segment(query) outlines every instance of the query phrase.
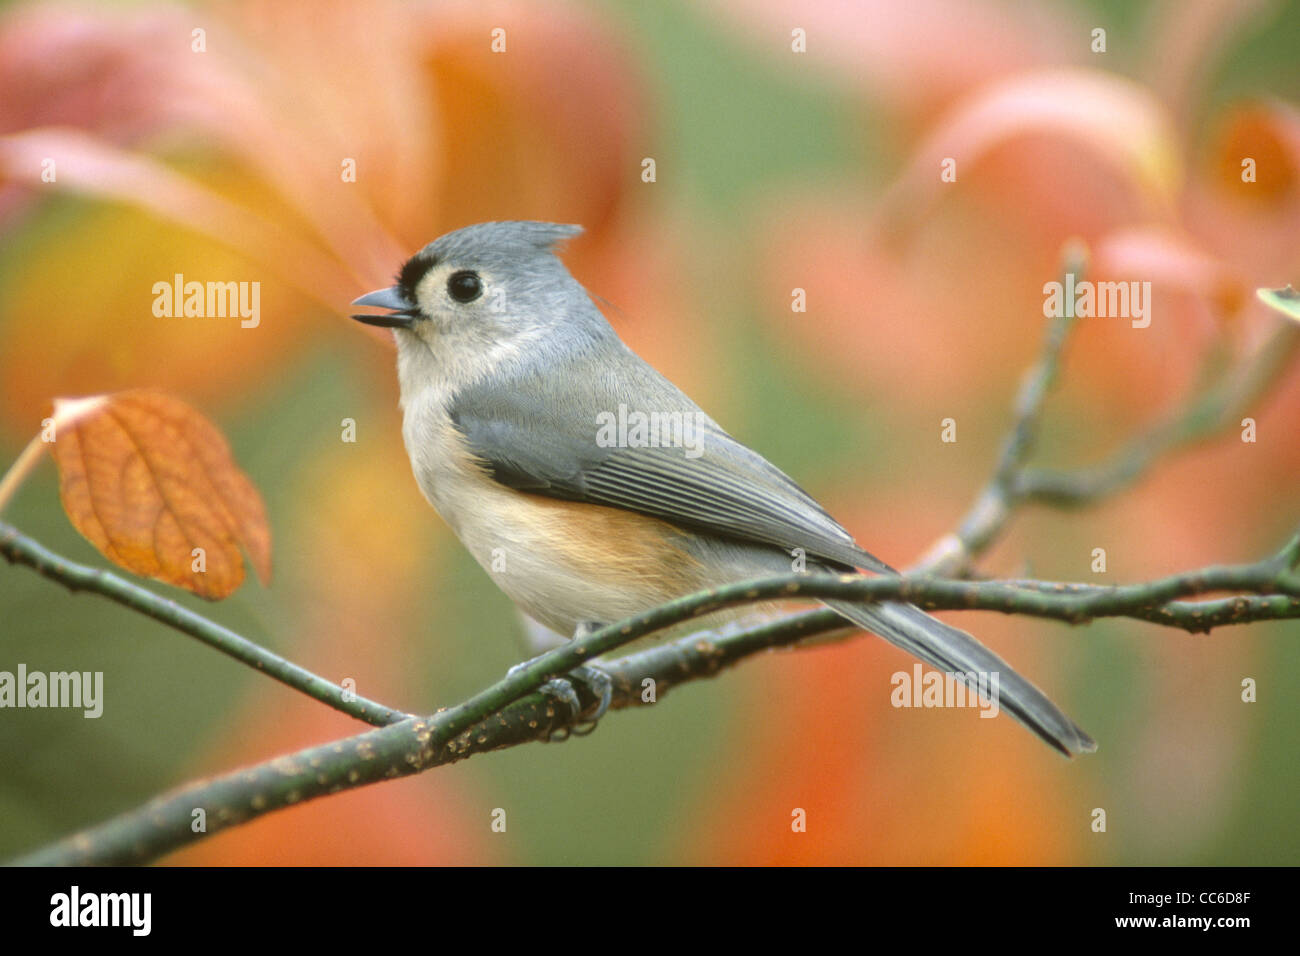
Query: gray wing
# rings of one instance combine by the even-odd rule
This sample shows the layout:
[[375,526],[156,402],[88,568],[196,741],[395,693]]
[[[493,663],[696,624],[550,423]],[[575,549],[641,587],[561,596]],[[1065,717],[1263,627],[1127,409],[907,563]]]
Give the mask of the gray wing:
[[[496,380],[490,390],[475,385],[459,391],[449,413],[474,454],[486,463],[496,481],[521,491],[621,508],[657,517],[696,531],[791,550],[801,547],[809,557],[885,573],[892,569],[857,546],[851,535],[787,475],[725,432],[672,384],[630,352],[621,351],[617,369],[551,369],[544,382],[536,375],[506,383]],[[686,447],[603,447],[598,440],[602,413],[617,415],[621,405],[630,412],[690,415],[697,428]],[[532,399],[549,383],[580,380],[585,384],[544,403]]]

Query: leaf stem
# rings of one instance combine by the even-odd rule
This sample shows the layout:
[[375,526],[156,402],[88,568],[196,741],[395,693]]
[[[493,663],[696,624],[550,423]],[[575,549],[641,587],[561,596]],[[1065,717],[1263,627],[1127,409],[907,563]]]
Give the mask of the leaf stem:
[[39,432],[27,445],[0,481],[0,512],[2,512],[19,487],[35,468],[46,446]]

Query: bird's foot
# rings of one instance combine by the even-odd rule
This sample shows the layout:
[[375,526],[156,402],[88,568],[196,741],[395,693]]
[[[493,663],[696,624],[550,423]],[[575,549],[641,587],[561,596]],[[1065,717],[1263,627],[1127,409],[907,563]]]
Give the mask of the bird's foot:
[[[575,688],[575,683],[598,702],[594,713],[571,727],[567,727],[548,733],[546,742],[561,742],[568,739],[570,735],[585,736],[594,731],[600,718],[608,711],[612,698],[613,681],[609,673],[594,665],[585,663],[575,668],[563,677],[552,678],[539,688],[541,692],[566,706],[574,718],[579,718],[583,709],[580,696]],[[592,623],[579,624],[572,640],[580,640],[599,629],[600,625]],[[527,666],[532,661],[525,661],[509,669],[508,676]]]

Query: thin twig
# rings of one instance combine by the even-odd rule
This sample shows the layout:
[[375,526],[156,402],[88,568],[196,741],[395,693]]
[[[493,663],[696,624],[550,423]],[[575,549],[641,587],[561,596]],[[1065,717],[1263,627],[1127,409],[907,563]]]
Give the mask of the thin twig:
[[[955,576],[968,569],[973,561],[988,548],[1005,527],[1019,502],[1017,483],[1036,442],[1038,430],[1046,399],[1057,379],[1062,353],[1075,319],[1072,303],[1050,321],[1039,360],[1024,374],[1013,409],[1013,422],[1002,448],[993,475],[955,531],[941,538],[916,564],[916,569],[942,576]],[[1063,273],[1081,278],[1087,265],[1087,249],[1079,243],[1068,243],[1063,255]]]
[[1068,470],[1028,469],[1017,476],[1014,491],[1016,500],[1064,508],[1082,507],[1115,493],[1133,482],[1157,460],[1183,446],[1189,446],[1235,424],[1239,414],[1252,407],[1290,361],[1300,343],[1300,326],[1290,322],[1281,322],[1277,330],[1258,347],[1253,354],[1210,391],[1189,401],[1181,410],[1132,440],[1109,460],[1097,466]]
[[25,565],[74,592],[85,592],[100,595],[176,629],[316,700],[357,719],[376,726],[389,724],[412,716],[355,694],[291,662],[199,614],[108,571],[76,563],[55,553],[8,524],[0,522],[0,554],[13,563]]
[[1043,402],[1053,382],[1070,319],[1058,318],[1050,327],[1042,358],[1027,376],[1017,398],[1015,422],[1000,457],[995,474],[953,532],[942,537],[914,567],[936,575],[953,576],[969,573],[972,563],[998,538],[1019,506],[1032,503],[1060,508],[1085,507],[1128,486],[1164,455],[1206,439],[1236,422],[1237,416],[1257,403],[1295,354],[1300,343],[1300,325],[1286,320],[1247,357],[1229,368],[1220,381],[1203,394],[1198,392],[1165,420],[1135,438],[1109,460],[1096,466],[1064,470],[1030,467],[1026,464],[1041,414]]

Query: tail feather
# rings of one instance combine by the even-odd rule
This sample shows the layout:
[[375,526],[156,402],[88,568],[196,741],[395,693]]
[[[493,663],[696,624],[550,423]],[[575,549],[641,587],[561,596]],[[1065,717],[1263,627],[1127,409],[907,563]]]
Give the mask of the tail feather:
[[827,600],[827,605],[854,623],[878,635],[945,673],[997,673],[999,685],[997,703],[1050,745],[1067,756],[1096,751],[1096,743],[1037,688],[1014,671],[1000,658],[970,635],[938,620],[914,605],[894,602],[866,604]]

